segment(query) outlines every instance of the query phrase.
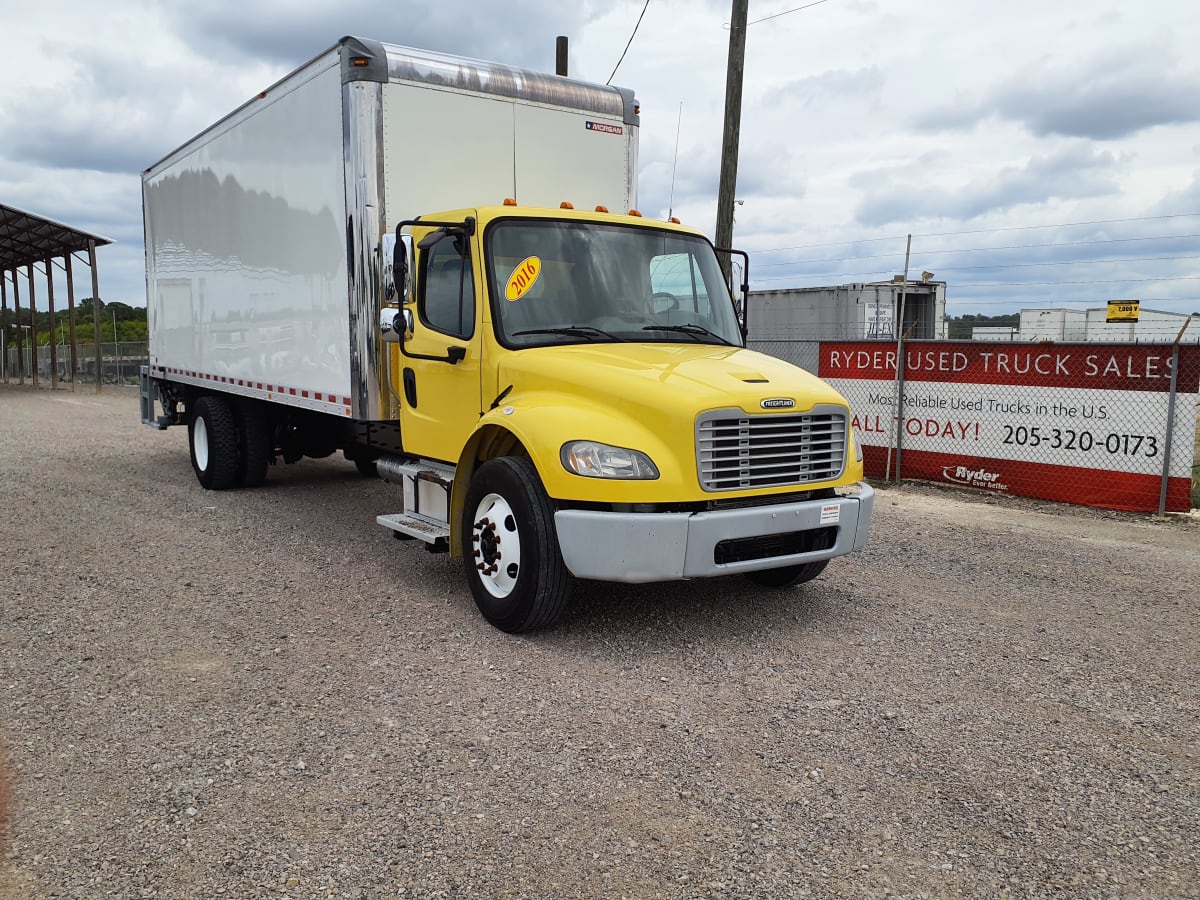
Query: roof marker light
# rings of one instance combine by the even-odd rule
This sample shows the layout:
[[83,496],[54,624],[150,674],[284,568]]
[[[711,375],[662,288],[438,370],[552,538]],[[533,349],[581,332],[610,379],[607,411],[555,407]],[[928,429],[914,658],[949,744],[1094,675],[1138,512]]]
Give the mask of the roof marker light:
[[681,224],[681,220],[677,217],[671,216],[668,221],[674,224]]
[[636,209],[631,209],[627,212],[629,216],[638,217],[642,217],[642,213]]
[[517,206],[517,201],[513,198],[505,198],[503,202],[503,206],[508,207],[513,206]]
[[564,209],[569,210],[574,209],[573,204],[567,201],[562,201],[560,204],[560,209]]
[[595,212],[602,213],[608,213],[609,211],[608,207],[601,205],[597,205],[595,208]]

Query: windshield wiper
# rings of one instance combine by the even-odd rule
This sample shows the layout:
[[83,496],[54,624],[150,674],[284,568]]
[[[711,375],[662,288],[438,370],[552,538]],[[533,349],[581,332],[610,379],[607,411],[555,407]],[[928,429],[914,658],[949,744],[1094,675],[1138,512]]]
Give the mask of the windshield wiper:
[[698,341],[701,336],[713,337],[722,344],[730,346],[738,346],[703,326],[693,323],[673,325],[650,325],[643,327],[642,331],[658,331],[683,333],[695,337]]
[[590,326],[572,325],[552,328],[527,329],[514,332],[512,336],[543,334],[564,335],[578,337],[584,337],[594,340],[598,338],[604,338],[613,341],[621,340],[611,333]]

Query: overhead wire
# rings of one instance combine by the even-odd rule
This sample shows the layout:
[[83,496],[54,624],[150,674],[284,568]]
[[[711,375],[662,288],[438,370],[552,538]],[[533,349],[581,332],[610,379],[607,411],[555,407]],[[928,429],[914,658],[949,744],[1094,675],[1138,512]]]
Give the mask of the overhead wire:
[[[997,251],[1019,249],[1036,249],[1161,240],[1166,241],[1200,238],[1200,232],[1188,234],[1106,239],[1014,245],[1003,245],[987,247],[917,249],[913,251],[913,257],[920,257],[944,254]],[[809,258],[773,263],[757,263],[756,268],[776,267],[792,265],[803,265],[812,263],[878,259],[904,257],[904,252],[828,258]]]
[[[1038,225],[1017,226],[942,232],[912,233],[912,238],[955,236],[975,234],[985,234],[1037,229],[1077,227],[1104,224],[1119,224],[1124,223],[1200,217],[1200,212],[1112,219]],[[832,246],[843,246],[855,244],[881,242],[907,239],[908,233],[882,237],[832,242],[825,242],[774,248],[762,248],[751,251],[755,253],[778,252]]]
[[770,20],[778,18],[783,16],[819,5],[829,0],[813,0],[815,1],[804,5],[775,14],[758,19],[747,23],[746,27]]
[[613,70],[605,84],[611,85],[612,80],[624,59],[636,35],[649,4],[650,0],[646,0],[644,5],[628,41],[624,49]]

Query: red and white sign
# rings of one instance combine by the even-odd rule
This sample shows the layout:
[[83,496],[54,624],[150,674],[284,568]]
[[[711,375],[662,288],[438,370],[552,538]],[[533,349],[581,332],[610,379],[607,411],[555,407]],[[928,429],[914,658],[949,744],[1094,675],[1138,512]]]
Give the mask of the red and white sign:
[[[1134,511],[1157,511],[1167,437],[1165,433],[1173,354],[1171,346],[1111,344],[1012,345],[909,342],[905,347],[902,475],[1039,498]],[[897,426],[896,347],[878,342],[822,342],[819,374],[844,393],[851,406],[868,476],[885,477]],[[1200,398],[1200,345],[1181,348],[1167,499],[1168,510],[1189,510],[1197,409]]]

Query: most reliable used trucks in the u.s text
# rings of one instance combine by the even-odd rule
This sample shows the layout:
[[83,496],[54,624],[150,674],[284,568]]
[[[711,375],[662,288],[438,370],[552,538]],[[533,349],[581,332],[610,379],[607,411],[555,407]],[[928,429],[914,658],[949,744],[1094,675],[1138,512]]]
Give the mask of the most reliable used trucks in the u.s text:
[[141,416],[152,428],[187,425],[192,465],[204,489],[259,486],[273,464],[340,452],[363,472],[395,486],[381,487],[377,521],[397,535],[461,557],[475,602],[488,622],[511,633],[547,626],[561,615],[575,578],[643,582],[742,574],[767,587],[791,586],[816,578],[830,560],[864,545],[874,504],[844,398],[800,368],[745,348],[745,280],[733,291],[718,251],[702,233],[672,220],[654,221],[636,212],[639,110],[632,92],[500,65],[347,37],[150,167],[143,175],[150,357],[142,376]]

